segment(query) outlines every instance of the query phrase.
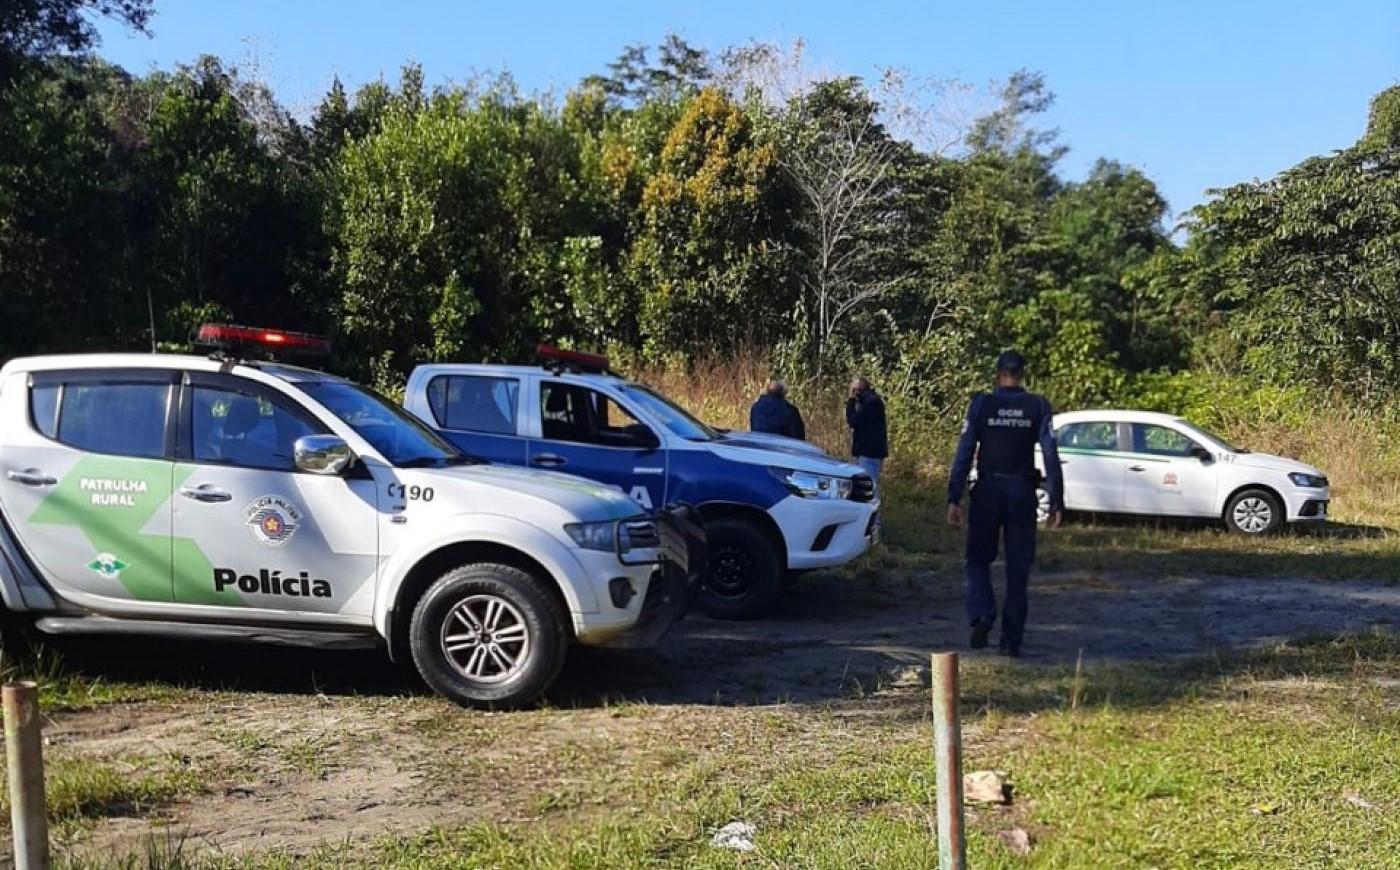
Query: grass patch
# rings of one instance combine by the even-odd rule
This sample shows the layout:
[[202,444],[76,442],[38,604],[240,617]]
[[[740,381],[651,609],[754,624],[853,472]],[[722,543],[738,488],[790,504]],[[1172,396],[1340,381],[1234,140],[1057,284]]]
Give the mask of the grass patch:
[[[1014,806],[968,809],[971,862],[976,867],[1080,867],[1393,866],[1400,822],[1400,638],[1374,634],[1287,644],[1256,653],[1138,666],[1032,667],[982,658],[965,663],[966,768],[1007,770],[1017,792]],[[692,750],[636,754],[575,770],[583,777],[541,797],[532,821],[482,824],[383,839],[367,847],[334,844],[295,859],[298,867],[488,868],[833,867],[924,868],[936,864],[927,691],[910,685],[881,693],[857,705],[695,711],[696,724],[680,722],[666,710],[642,708],[625,718],[630,728],[696,728],[674,738]],[[734,819],[756,823],[758,854],[743,855],[710,846],[713,831]],[[203,856],[180,866],[279,868],[294,864],[289,856],[270,854],[241,857]],[[1030,832],[1033,849],[1028,857],[1013,856],[997,835],[1016,826]],[[724,738],[706,745],[704,735],[718,731]]]
[[31,632],[22,632],[19,637],[6,639],[4,651],[0,656],[0,682],[29,681],[38,683],[40,709],[45,714],[76,711],[109,704],[164,699],[177,696],[180,692],[176,687],[158,682],[138,682],[116,681],[76,672],[68,667],[60,653]]
[[[45,793],[49,821],[60,840],[87,823],[103,818],[145,815],[180,798],[198,793],[205,788],[204,778],[183,759],[171,755],[125,758],[119,761],[100,761],[89,758],[45,758]],[[0,795],[0,827],[9,828],[9,799],[7,793]]]
[[[202,777],[180,759],[167,757],[131,759],[119,765],[87,759],[58,759],[46,763],[46,798],[51,821],[61,823],[124,815],[140,815],[180,797],[198,792],[202,787]],[[8,799],[1,803],[8,813]]]
[[[1040,533],[1038,571],[1118,572],[1153,577],[1181,574],[1304,577],[1328,579],[1374,579],[1400,582],[1400,531],[1400,516],[1370,512],[1369,518],[1394,525],[1368,525],[1358,522],[1361,518],[1340,509],[1333,522],[1321,527],[1292,529],[1268,538],[1245,538],[1208,523],[1124,517],[1071,516],[1061,529]],[[961,571],[965,532],[946,526],[946,484],[942,478],[891,474],[882,481],[885,550],[873,554],[859,570],[876,571],[887,569]]]

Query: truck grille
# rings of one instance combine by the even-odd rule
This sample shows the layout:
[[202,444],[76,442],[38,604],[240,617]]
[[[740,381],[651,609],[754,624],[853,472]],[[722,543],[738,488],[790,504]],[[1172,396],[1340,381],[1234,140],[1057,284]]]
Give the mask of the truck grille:
[[854,501],[861,502],[869,502],[874,499],[876,489],[874,480],[867,474],[858,474],[852,480],[852,488],[849,498]]
[[660,545],[660,536],[655,521],[647,520],[626,521],[622,525],[622,531],[631,549],[646,549],[655,548]]

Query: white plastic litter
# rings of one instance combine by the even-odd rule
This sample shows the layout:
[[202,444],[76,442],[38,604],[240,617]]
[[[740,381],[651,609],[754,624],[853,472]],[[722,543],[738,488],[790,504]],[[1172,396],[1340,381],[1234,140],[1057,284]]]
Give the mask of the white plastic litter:
[[753,852],[757,848],[753,840],[757,830],[753,824],[745,822],[736,821],[725,825],[714,834],[711,842],[712,846],[743,852]]

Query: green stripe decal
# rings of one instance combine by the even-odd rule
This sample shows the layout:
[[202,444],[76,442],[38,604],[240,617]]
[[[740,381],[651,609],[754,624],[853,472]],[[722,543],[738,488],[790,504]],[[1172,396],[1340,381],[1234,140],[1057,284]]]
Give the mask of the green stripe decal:
[[1128,452],[1070,447],[1058,447],[1058,452],[1064,454],[1094,456],[1142,461],[1158,463],[1171,463],[1170,458]]

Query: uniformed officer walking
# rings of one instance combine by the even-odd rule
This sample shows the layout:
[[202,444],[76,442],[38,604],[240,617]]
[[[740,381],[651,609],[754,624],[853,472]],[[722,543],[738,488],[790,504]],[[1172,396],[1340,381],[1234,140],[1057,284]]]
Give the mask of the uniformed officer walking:
[[1049,527],[1058,527],[1063,513],[1062,476],[1052,425],[1053,412],[1048,400],[1023,388],[1025,361],[1016,351],[1005,351],[996,360],[996,390],[973,396],[956,450],[949,487],[948,523],[960,527],[964,517],[961,500],[975,455],[979,475],[971,496],[966,553],[966,609],[971,628],[971,647],[985,647],[997,613],[989,569],[1004,535],[1007,576],[1000,639],[1000,651],[1014,657],[1019,655],[1027,616],[1027,587],[1036,544],[1038,474],[1034,460],[1034,447],[1041,445],[1050,510]]

